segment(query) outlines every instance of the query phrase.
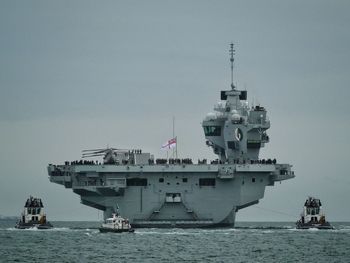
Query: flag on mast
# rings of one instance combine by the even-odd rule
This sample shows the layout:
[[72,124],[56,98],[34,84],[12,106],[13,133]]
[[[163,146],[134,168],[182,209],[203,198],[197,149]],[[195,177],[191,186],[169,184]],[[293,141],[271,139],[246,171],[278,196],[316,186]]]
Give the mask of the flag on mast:
[[176,137],[169,140],[161,146],[161,149],[164,150],[168,150],[173,148],[176,147],[176,138]]

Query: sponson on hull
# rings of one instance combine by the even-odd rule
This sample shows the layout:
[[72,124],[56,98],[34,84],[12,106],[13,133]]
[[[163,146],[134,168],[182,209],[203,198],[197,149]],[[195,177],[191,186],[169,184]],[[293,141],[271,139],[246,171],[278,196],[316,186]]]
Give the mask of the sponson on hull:
[[41,199],[30,196],[27,200],[24,207],[24,211],[22,213],[20,218],[15,227],[19,229],[37,228],[40,229],[49,229],[53,227],[50,222],[47,221],[46,216],[46,215],[43,210],[44,207]]
[[[210,161],[203,159],[195,163],[190,158],[180,159],[155,159],[150,153],[146,153],[139,150],[129,150],[112,148],[88,150],[83,152],[83,157],[90,158],[97,156],[103,156],[102,163],[91,160],[69,161],[61,165],[49,164],[48,169],[50,181],[71,189],[81,197],[81,202],[86,205],[103,211],[105,219],[111,217],[118,209],[122,215],[129,219],[132,227],[204,227],[233,226],[235,221],[235,215],[239,210],[258,203],[264,196],[266,186],[272,186],[277,182],[293,178],[294,174],[290,164],[278,163],[276,159],[259,159],[259,151],[270,139],[266,132],[270,125],[266,109],[260,105],[248,105],[247,98],[247,91],[237,89],[231,76],[231,89],[221,91],[220,96],[221,101],[216,105],[213,112],[206,115],[202,123],[205,139],[205,144],[217,155],[217,159]],[[233,45],[231,45],[231,69],[233,69]]]

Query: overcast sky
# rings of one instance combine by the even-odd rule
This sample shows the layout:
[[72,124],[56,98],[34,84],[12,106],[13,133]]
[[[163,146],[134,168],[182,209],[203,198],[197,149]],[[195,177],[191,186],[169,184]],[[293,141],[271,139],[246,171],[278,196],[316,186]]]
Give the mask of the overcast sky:
[[83,149],[110,146],[126,148],[141,148],[160,157],[166,156],[158,148],[172,136],[172,116],[176,117],[176,131],[180,156],[184,158],[217,158],[206,145],[200,122],[219,100],[219,91],[230,87],[229,43],[234,41],[236,48],[234,78],[238,88],[248,90],[248,103],[256,102],[267,108],[272,125],[268,131],[271,141],[261,152],[261,158],[276,158],[279,162],[292,164],[297,178],[266,188],[265,196],[258,205],[239,211],[236,220],[269,220],[296,221],[308,195],[320,197],[330,221],[350,221],[350,210],[346,204],[350,199],[349,149],[350,49],[350,1],[344,1],[136,1],[0,1],[0,215],[19,215],[26,199],[30,195],[41,197],[46,205],[49,220],[101,220],[101,213],[80,204],[80,198],[69,189],[49,182],[46,168],[47,164],[79,159]]

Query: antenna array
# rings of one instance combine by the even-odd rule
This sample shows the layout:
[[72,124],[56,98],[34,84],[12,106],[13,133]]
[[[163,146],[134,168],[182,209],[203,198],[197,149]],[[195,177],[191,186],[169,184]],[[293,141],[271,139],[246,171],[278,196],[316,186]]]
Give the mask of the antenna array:
[[235,54],[234,45],[232,42],[230,45],[230,54],[231,70],[231,88],[234,89],[235,87],[233,83],[233,70],[234,56]]

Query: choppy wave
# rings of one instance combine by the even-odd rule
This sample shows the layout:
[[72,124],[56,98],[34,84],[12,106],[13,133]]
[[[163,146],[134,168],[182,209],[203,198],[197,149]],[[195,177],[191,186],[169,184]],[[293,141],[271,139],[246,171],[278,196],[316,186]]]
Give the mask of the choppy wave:
[[22,230],[14,228],[14,223],[0,224],[0,253],[2,262],[112,262],[116,261],[123,262],[217,262],[284,262],[288,259],[292,262],[300,262],[307,258],[311,258],[318,262],[348,262],[350,242],[350,223],[341,223],[335,224],[336,230],[304,230],[296,229],[294,223],[242,223],[234,228],[194,229],[181,229],[137,228],[134,233],[100,233],[98,229],[99,223],[73,222],[61,222],[53,223],[54,228],[45,230],[33,229]]
[[33,227],[25,229],[20,229],[13,227],[9,227],[11,228],[0,228],[0,230],[15,231],[35,231],[44,232],[61,231],[69,231],[73,230],[73,229],[66,227],[56,227],[48,229],[38,229],[37,227]]
[[29,231],[48,232],[73,232],[92,231],[96,231],[99,229],[95,228],[78,228],[60,227],[55,227],[48,229],[39,229],[36,227],[29,228],[25,229],[20,229],[13,227],[10,227],[6,228],[0,228],[0,231]]
[[[197,229],[195,228],[191,229],[173,228],[175,229],[149,228],[136,228],[134,233],[145,234],[152,234],[175,235],[188,235],[192,234],[215,233],[221,234],[229,233],[249,231],[255,231],[267,233],[275,232],[280,230],[301,231],[320,231],[316,228],[304,229],[298,229],[292,226],[272,227],[274,226],[268,227],[265,226],[263,227],[252,226],[250,227],[221,228],[205,229]],[[14,227],[6,227],[4,228],[0,228],[0,231],[28,231],[51,232],[56,232],[60,231],[65,232],[69,231],[72,232],[99,232],[97,228],[93,227],[89,228],[75,227],[54,227],[50,229],[39,229],[35,227],[30,228],[26,229],[18,229]],[[322,232],[329,231],[335,231],[350,232],[350,226],[344,226],[340,225],[332,229],[327,230],[323,229]]]
[[260,230],[278,230],[291,229],[294,227],[292,226],[289,225],[285,226],[248,226],[244,227],[242,226],[233,228],[236,229],[243,229]]

